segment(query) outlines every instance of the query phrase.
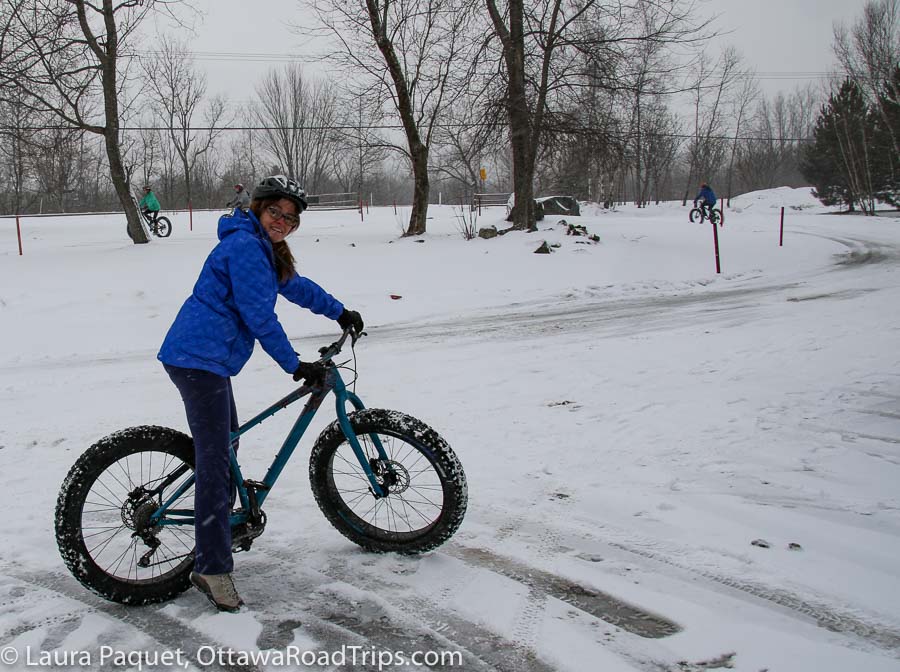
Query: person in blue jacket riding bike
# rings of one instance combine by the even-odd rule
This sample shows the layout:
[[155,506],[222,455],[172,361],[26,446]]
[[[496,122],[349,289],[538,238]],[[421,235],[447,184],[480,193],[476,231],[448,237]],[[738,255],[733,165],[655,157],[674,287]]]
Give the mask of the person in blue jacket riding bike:
[[713,191],[705,181],[700,184],[700,189],[693,202],[694,207],[699,207],[704,216],[708,218],[710,217],[711,211],[717,201],[717,199]]
[[195,448],[195,564],[190,580],[221,611],[237,611],[243,603],[232,581],[233,561],[229,518],[234,499],[229,460],[230,433],[239,427],[231,382],[250,358],[256,341],[296,381],[318,379],[323,370],[298,358],[274,311],[278,294],[304,308],[337,321],[342,328],[352,327],[360,333],[364,325],[360,314],[347,308],[313,281],[299,275],[286,238],[299,227],[299,216],[307,206],[306,194],[294,180],[278,175],[263,179],[254,190],[248,211],[238,208],[218,220],[218,244],[208,256],[192,292],[179,311],[164,340],[158,358],[182,396]]

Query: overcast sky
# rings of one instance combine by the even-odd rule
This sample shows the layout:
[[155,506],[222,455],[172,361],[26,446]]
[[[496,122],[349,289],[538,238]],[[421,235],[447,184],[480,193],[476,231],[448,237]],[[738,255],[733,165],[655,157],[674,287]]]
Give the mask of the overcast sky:
[[[707,16],[718,15],[715,26],[722,35],[716,39],[716,45],[732,44],[742,53],[748,66],[758,71],[764,92],[770,95],[780,90],[787,92],[829,71],[833,64],[831,49],[833,23],[840,21],[849,24],[860,16],[866,0],[700,0],[700,8]],[[236,89],[246,99],[256,80],[270,68],[302,52],[301,39],[289,30],[289,24],[303,22],[305,12],[297,0],[193,0],[189,4],[203,14],[196,19],[196,34],[179,31],[190,43],[197,56],[197,65],[207,73],[210,93],[220,92],[234,97]],[[222,54],[247,54],[244,58],[227,57]]]

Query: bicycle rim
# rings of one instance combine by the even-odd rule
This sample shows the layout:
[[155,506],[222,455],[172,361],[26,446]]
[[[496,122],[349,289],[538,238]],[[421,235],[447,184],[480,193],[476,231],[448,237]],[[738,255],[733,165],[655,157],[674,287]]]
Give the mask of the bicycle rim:
[[341,443],[332,455],[330,475],[335,494],[340,499],[345,516],[350,518],[349,522],[363,525],[368,533],[397,539],[417,537],[428,531],[439,521],[445,506],[444,483],[436,458],[427,447],[399,434],[387,433],[382,429],[377,434],[387,455],[387,462],[379,460],[378,453],[370,434],[357,435],[367,459],[375,471],[379,481],[388,491],[387,497],[375,498],[369,480],[348,442]]
[[[86,494],[81,513],[81,533],[87,553],[100,570],[116,580],[131,583],[156,583],[182,571],[193,561],[194,539],[194,526],[149,526],[146,521],[153,512],[193,475],[193,470],[189,469],[159,494],[152,496],[146,494],[184,463],[178,456],[156,451],[143,451],[123,456],[112,463],[98,476]],[[175,508],[193,507],[193,485],[169,506]],[[160,543],[143,568],[139,563],[140,559],[151,550],[142,533]]]

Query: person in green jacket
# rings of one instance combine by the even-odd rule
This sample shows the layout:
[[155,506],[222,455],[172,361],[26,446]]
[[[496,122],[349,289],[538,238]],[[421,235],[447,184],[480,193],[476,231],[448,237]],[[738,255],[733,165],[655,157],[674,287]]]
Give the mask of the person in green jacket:
[[139,206],[142,212],[151,219],[151,221],[155,224],[161,207],[159,202],[149,185],[145,185],[144,190],[145,194],[141,200]]

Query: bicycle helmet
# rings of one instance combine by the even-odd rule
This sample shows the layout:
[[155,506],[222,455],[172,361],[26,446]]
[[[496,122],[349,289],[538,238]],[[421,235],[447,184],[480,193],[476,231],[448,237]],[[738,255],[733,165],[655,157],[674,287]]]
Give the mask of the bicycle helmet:
[[234,185],[234,188],[237,190],[243,190],[244,188],[243,184],[239,183],[238,183]]
[[263,179],[255,188],[252,195],[252,199],[281,198],[285,198],[295,203],[298,209],[298,214],[303,212],[308,206],[306,195],[304,191],[297,182],[283,175],[275,175]]

